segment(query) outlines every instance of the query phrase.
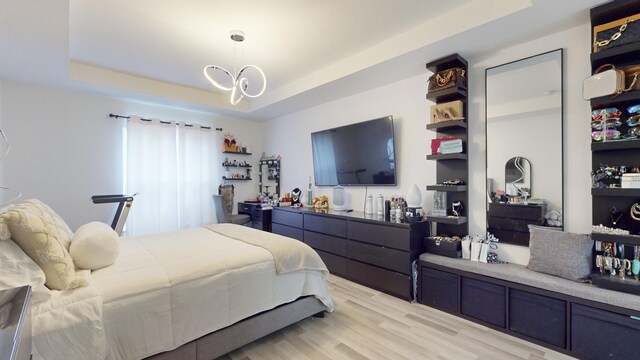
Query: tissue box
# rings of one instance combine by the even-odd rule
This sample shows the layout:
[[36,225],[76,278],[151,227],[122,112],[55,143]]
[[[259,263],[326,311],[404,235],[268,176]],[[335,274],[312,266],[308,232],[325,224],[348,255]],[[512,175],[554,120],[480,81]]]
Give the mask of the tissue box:
[[622,175],[621,180],[621,187],[624,188],[631,188],[636,189],[640,188],[640,174],[636,173],[627,173]]

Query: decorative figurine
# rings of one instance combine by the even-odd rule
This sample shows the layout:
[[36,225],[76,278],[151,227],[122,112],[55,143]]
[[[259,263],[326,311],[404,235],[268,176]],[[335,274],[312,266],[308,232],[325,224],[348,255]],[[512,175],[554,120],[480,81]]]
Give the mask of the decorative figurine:
[[328,196],[324,195],[321,195],[323,196],[313,198],[313,206],[317,209],[328,209],[329,205],[329,200]]
[[292,200],[291,201],[291,205],[294,207],[300,207],[301,205],[301,199],[302,191],[298,188],[296,188],[292,190],[291,195]]

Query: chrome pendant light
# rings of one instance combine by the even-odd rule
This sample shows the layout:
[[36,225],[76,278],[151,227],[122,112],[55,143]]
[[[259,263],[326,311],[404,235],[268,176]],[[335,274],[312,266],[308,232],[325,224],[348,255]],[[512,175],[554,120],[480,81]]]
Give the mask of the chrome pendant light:
[[[266,88],[266,78],[264,72],[258,67],[254,65],[247,65],[241,68],[235,75],[221,66],[213,65],[209,65],[204,67],[203,71],[204,75],[213,85],[222,90],[231,92],[230,99],[231,104],[234,105],[238,104],[244,96],[251,98],[255,98],[261,96],[264,92]],[[244,73],[254,70],[262,77],[262,89],[256,94],[252,94],[248,93],[249,81]],[[231,78],[231,86],[225,86],[213,79],[209,73],[208,69],[218,70]],[[230,37],[234,42],[239,43],[245,40],[244,32],[237,30],[233,30]],[[234,45],[234,59],[235,57],[235,44]]]

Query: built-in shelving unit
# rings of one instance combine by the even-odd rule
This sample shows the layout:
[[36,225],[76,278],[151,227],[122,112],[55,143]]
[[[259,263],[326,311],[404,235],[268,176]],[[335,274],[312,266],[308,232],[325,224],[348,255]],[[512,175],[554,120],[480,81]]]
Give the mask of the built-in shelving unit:
[[[450,213],[453,202],[461,201],[464,207],[468,208],[468,154],[467,137],[468,131],[467,127],[468,111],[468,84],[466,89],[456,86],[435,92],[427,93],[426,98],[436,104],[459,100],[463,103],[463,115],[466,120],[452,120],[426,124],[427,130],[436,132],[437,137],[451,136],[461,139],[463,143],[463,153],[427,155],[425,159],[436,161],[436,184],[426,186],[427,191],[447,192],[447,208]],[[457,235],[462,236],[467,235],[468,231],[467,217],[463,216],[458,217],[452,216],[434,216],[428,215],[427,220],[437,225],[431,232],[440,235]],[[468,82],[468,65],[466,60],[456,53],[431,62],[426,65],[427,69],[434,73],[454,68],[463,68]],[[453,179],[458,179],[463,181],[465,185],[442,185],[445,181]]]
[[[611,209],[614,207],[629,219],[629,209],[640,197],[640,189],[622,188],[593,188],[591,192],[592,196],[592,221],[594,225],[602,224],[608,226],[613,226],[611,218]],[[598,168],[602,163],[611,166],[640,166],[640,140],[595,142],[591,143],[592,156],[592,168]],[[593,72],[603,64],[612,64],[619,68],[640,63],[640,42],[599,50],[591,54],[590,58]],[[640,13],[640,1],[618,0],[592,9],[590,14],[592,27],[607,23]],[[636,90],[624,93],[614,97],[608,96],[592,99],[590,103],[593,110],[611,107],[617,107],[622,113],[620,120],[624,123],[628,117],[633,116],[626,111],[629,106],[640,103],[640,91]],[[640,283],[628,275],[625,280],[617,276],[610,276],[608,272],[603,277],[598,273],[592,275],[593,283],[599,286],[621,291],[640,294]],[[640,235],[620,235],[596,233],[592,233],[592,238],[598,241],[611,242],[625,245],[624,258],[633,259],[633,246],[640,246]],[[626,133],[626,126],[622,127],[622,132]],[[591,44],[594,41],[592,33]]]

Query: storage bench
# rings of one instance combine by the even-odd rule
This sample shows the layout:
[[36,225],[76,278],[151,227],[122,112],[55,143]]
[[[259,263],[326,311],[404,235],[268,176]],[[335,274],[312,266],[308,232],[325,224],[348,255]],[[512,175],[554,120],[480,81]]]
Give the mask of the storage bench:
[[451,258],[425,253],[420,256],[419,302],[512,335],[582,359],[630,359],[640,353],[640,296],[613,291],[533,271],[522,265],[510,264],[489,264]]

